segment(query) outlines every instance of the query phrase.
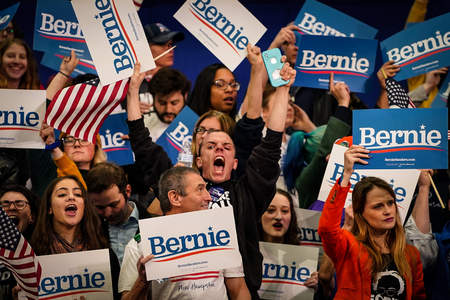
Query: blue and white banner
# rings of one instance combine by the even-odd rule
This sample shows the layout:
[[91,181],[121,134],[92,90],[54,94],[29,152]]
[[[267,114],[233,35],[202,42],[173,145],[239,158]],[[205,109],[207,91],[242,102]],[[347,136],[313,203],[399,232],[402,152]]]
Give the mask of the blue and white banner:
[[39,300],[59,299],[63,300],[80,299],[80,296],[88,296],[85,298],[102,300],[113,299],[113,290],[111,276],[111,269],[108,249],[96,250],[50,255],[39,256],[38,259],[42,269],[41,281],[39,287]]
[[377,33],[378,30],[360,21],[337,10],[314,0],[307,0],[297,16],[294,22],[301,30],[301,34],[318,35],[330,36],[351,37],[373,39]]
[[299,48],[295,69],[297,73],[294,85],[299,86],[325,89],[329,89],[329,73],[334,72],[334,82],[344,81],[347,84],[352,92],[365,92],[368,78],[373,75],[378,41],[374,40],[324,36],[304,35],[296,39],[296,43]]
[[5,29],[16,13],[18,8],[20,4],[20,2],[17,3],[7,8],[0,11],[0,30],[1,30]]
[[308,209],[294,208],[297,218],[297,224],[301,231],[301,246],[310,246],[321,247],[322,243],[321,239],[318,233],[318,226],[321,213],[322,212]]
[[10,89],[0,89],[0,122],[0,148],[21,148],[44,149],[45,145],[39,135],[40,128],[45,115],[46,105],[46,101],[45,90],[32,90]]
[[[60,54],[51,53],[45,52],[41,60],[41,64],[47,67],[56,71],[59,71],[62,59],[64,58],[64,56]],[[89,73],[97,75],[97,72],[93,63],[91,60],[84,59],[80,59],[80,60],[77,66],[74,71],[71,75],[72,77],[76,77],[78,75]]]
[[260,242],[260,250],[263,256],[263,266],[262,283],[258,293],[262,299],[288,299],[311,300],[314,298],[314,289],[306,287],[304,284],[310,277],[313,272],[317,271],[319,254],[319,248],[315,247],[300,246],[275,243]]
[[450,29],[449,25],[450,13],[448,13],[438,17],[419,23],[396,34],[381,42],[380,46],[384,62],[391,60],[395,61],[401,68],[394,78],[399,81],[433,70],[450,65]]
[[72,0],[71,2],[76,15],[84,34],[91,55],[97,70],[102,85],[110,84],[127,78],[132,75],[135,63],[139,61],[141,65],[141,73],[156,67],[141,23],[135,7],[131,0],[99,0],[95,1],[89,0]]
[[[390,184],[394,191],[397,205],[401,219],[404,221],[410,206],[420,172],[419,170],[411,169],[404,169],[400,170],[392,169],[369,170],[355,169],[352,174],[350,181],[351,187],[346,199],[345,207],[346,207],[352,204],[352,195],[353,189],[356,183],[365,177],[372,176],[380,178],[384,180]],[[318,200],[324,202],[326,201],[329,194],[337,180],[343,175],[344,167],[344,153],[348,148],[341,145],[335,144],[332,149],[319,191]]]
[[444,108],[428,108],[424,109],[379,109],[353,110],[353,144],[361,145],[370,150],[370,157],[368,165],[355,164],[355,168],[362,169],[448,169],[448,110]]
[[154,258],[145,265],[147,280],[159,279],[207,271],[216,271],[227,268],[239,267],[242,263],[238,243],[232,206],[219,209],[207,209],[193,212],[177,214],[139,220],[139,226],[141,237],[140,248],[145,256],[153,254]]
[[33,43],[33,49],[54,54],[59,54],[65,56],[70,56],[71,50],[74,50],[78,58],[91,59],[87,45],[70,1],[66,0],[55,1],[53,0],[38,0],[36,8],[35,23]]
[[450,92],[450,76],[448,73],[438,93],[435,97],[431,105],[432,108],[443,108],[447,107],[448,99]]
[[187,0],[175,14],[174,17],[176,19],[210,51],[225,65],[232,71],[240,64],[247,54],[246,48],[249,43],[255,45],[265,32],[266,28],[237,0]]
[[183,109],[172,122],[170,125],[157,140],[156,143],[163,147],[173,164],[177,164],[178,154],[183,148],[183,144],[192,142],[192,137],[195,124],[199,116],[186,105]]
[[126,165],[134,163],[134,157],[129,140],[123,140],[122,137],[123,135],[128,134],[128,127],[126,123],[127,115],[125,111],[120,113],[112,114],[107,117],[99,131],[100,136],[102,144],[102,149],[107,155],[108,161],[112,161],[119,165]]

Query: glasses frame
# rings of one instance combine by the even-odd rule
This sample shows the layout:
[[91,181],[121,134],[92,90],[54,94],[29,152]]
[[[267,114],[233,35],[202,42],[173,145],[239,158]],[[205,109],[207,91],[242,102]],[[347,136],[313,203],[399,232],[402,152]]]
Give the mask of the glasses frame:
[[226,90],[228,86],[233,90],[237,92],[238,91],[240,90],[240,83],[236,81],[229,83],[221,79],[218,79],[213,82],[213,85],[220,89],[225,90]]
[[75,146],[76,142],[78,142],[80,146],[86,146],[90,144],[90,142],[79,138],[71,137],[65,137],[61,139],[63,140],[62,141],[64,146]]
[[[11,206],[12,203],[17,210],[21,210],[25,208],[28,204],[29,206],[29,202],[25,200],[12,200],[14,201],[6,200],[4,200],[0,201],[0,207],[9,209]],[[19,207],[17,204],[20,203],[24,203],[23,207]]]
[[214,132],[220,131],[221,130],[213,129],[209,129],[202,127],[204,126],[200,126],[194,129],[194,131],[195,134],[200,134],[209,133],[207,134]]

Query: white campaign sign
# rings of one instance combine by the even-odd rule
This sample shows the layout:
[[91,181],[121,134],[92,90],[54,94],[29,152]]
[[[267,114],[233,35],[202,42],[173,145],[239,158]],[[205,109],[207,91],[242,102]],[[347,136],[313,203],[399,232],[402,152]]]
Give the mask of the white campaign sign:
[[[397,204],[402,221],[404,221],[411,202],[418,179],[420,174],[420,170],[410,169],[358,169],[353,172],[350,181],[352,186],[347,196],[345,207],[351,204],[353,186],[364,177],[371,176],[378,177],[386,181],[392,186],[396,196]],[[343,146],[335,144],[333,147],[324,176],[322,181],[321,188],[319,193],[318,200],[325,202],[330,192],[336,181],[342,176],[344,168],[344,154],[347,148]],[[368,161],[370,164],[370,159]]]
[[141,64],[141,72],[155,68],[155,64],[141,23],[132,0],[73,0],[71,2],[86,40],[88,48],[93,60],[102,85],[110,84],[129,77],[132,75],[134,66],[138,60]]
[[39,288],[39,300],[54,299],[80,299],[80,296],[84,296],[88,299],[108,300],[113,298],[112,287],[109,253],[108,249],[85,251],[51,255],[39,256],[38,259],[42,269],[41,281]]
[[153,254],[154,258],[146,264],[146,270],[147,280],[158,279],[194,273],[206,270],[217,270],[241,266],[242,262],[239,250],[232,207],[219,208],[146,219],[139,221],[141,240],[140,246],[144,256]]
[[316,211],[307,209],[295,208],[295,212],[297,217],[297,224],[301,231],[301,245],[306,246],[316,246],[321,247],[322,245],[321,239],[318,233],[318,225],[321,214],[321,211]]
[[32,90],[10,89],[0,89],[0,119],[0,148],[21,148],[44,149],[45,145],[39,135],[42,121],[45,115],[46,103],[45,90]]
[[188,30],[209,50],[224,64],[232,71],[237,67],[246,56],[247,53],[246,48],[248,43],[255,45],[265,32],[266,28],[241,4],[236,0],[187,0],[179,10],[175,13],[174,18],[178,20]]
[[262,282],[259,292],[259,296],[263,299],[289,299],[312,300],[314,296],[314,290],[306,287],[304,283],[317,269],[319,252],[319,248],[315,247],[299,246],[274,243],[260,242],[260,250],[263,256],[263,267]]

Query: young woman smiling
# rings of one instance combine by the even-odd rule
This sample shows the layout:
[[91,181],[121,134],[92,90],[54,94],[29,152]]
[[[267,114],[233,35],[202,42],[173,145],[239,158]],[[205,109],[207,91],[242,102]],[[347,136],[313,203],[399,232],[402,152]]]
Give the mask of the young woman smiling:
[[350,181],[355,163],[366,164],[369,157],[369,151],[361,146],[353,145],[345,152],[344,171],[342,178],[335,184],[328,197],[319,222],[319,233],[322,239],[324,250],[334,263],[337,273],[337,285],[338,289],[334,299],[426,299],[424,287],[422,265],[419,253],[414,246],[407,245],[403,228],[395,200],[395,193],[387,182],[375,177],[366,177],[356,184],[353,189],[352,202],[354,222],[350,232],[340,228],[340,221],[347,194],[351,186]]

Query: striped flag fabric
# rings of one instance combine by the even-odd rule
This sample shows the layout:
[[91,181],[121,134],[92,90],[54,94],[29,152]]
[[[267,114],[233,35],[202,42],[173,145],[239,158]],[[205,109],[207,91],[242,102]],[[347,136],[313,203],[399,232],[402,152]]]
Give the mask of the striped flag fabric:
[[95,143],[97,133],[106,118],[117,106],[125,98],[128,88],[128,78],[105,86],[100,85],[99,78],[95,78],[86,82],[67,87],[59,91],[54,97],[46,113],[45,122],[52,127],[75,137]]
[[13,274],[24,295],[29,299],[38,299],[38,289],[41,273],[41,268],[31,247],[4,211],[3,209],[0,209],[0,263],[3,263]]

